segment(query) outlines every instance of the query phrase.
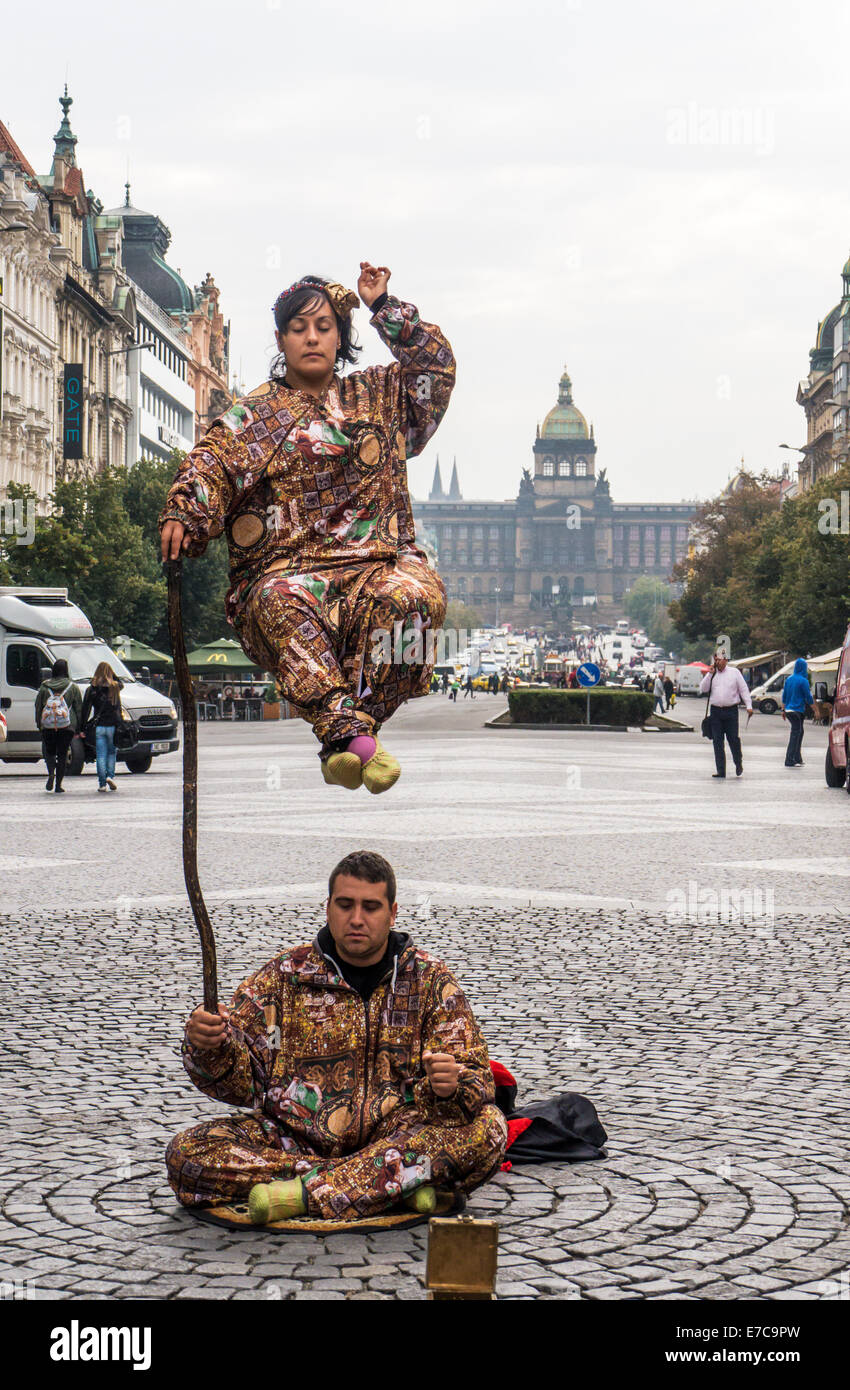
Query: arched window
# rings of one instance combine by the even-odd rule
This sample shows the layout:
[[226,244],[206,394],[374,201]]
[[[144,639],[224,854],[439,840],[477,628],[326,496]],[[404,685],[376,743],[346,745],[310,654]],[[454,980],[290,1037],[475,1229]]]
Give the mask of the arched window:
[[559,467],[558,471],[560,477],[570,477],[570,461],[566,458],[561,458],[559,461]]
[[543,459],[543,477],[554,477],[554,459],[548,456]]
[[585,589],[585,582],[583,576],[577,576],[574,582],[574,586],[573,590],[575,597],[579,599],[583,597]]
[[583,458],[576,459],[575,471],[577,477],[583,477],[587,475],[587,460]]

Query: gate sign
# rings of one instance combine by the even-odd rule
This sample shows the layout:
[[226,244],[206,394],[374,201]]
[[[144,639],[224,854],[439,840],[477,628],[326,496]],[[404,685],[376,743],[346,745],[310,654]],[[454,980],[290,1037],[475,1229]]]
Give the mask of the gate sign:
[[64,368],[64,386],[62,423],[63,445],[63,458],[75,460],[83,458],[81,413],[83,378],[83,364],[66,364]]
[[599,666],[591,662],[584,662],[577,669],[577,677],[580,685],[584,687],[592,687],[599,683],[601,676],[601,670]]

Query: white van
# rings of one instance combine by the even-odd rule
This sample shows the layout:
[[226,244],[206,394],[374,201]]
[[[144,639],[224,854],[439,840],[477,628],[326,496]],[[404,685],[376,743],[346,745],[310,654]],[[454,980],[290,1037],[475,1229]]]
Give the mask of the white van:
[[[767,681],[752,690],[751,696],[754,707],[764,714],[773,714],[781,709],[783,687],[786,679],[793,671],[796,659],[792,659],[778,671]],[[810,658],[807,662],[812,682],[821,681],[827,683],[827,692],[830,698],[834,697],[838,670],[842,649],[838,648],[833,651],[817,657]]]
[[678,696],[698,696],[699,688],[705,674],[704,670],[697,664],[688,664],[679,667],[676,679],[676,692]]
[[[179,749],[176,708],[169,698],[138,681],[103,640],[95,637],[91,624],[79,607],[68,600],[66,588],[17,588],[0,586],[0,705],[8,726],[6,741],[2,744],[2,761],[32,763],[41,760],[41,735],[35,723],[35,695],[57,659],[67,659],[70,676],[85,697],[86,687],[98,664],[106,660],[124,684],[121,699],[125,718],[133,739],[131,746],[118,750],[117,757],[134,773],[147,772],[154,757]],[[94,761],[94,748],[74,738],[68,757],[68,772],[80,774],[86,761]]]

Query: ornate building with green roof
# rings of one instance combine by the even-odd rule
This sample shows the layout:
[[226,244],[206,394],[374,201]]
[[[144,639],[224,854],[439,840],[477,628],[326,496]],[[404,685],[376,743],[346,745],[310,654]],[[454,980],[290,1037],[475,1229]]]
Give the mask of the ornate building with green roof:
[[809,353],[809,375],[799,382],[796,399],[806,414],[806,442],[800,452],[803,456],[798,467],[798,492],[806,491],[819,479],[834,472],[846,462],[850,452],[850,292],[850,258],[842,268],[842,298],[818,324],[815,344]]
[[580,622],[578,610],[595,606],[597,621],[620,616],[625,593],[642,574],[667,579],[675,562],[687,554],[689,531],[696,505],[691,502],[635,504],[613,502],[605,468],[597,471],[595,430],[574,402],[570,377],[565,367],[559,383],[557,401],[538,427],[532,447],[532,466],[523,470],[516,498],[502,501],[463,499],[455,461],[449,493],[444,492],[438,459],[428,501],[414,501],[414,515],[436,543],[438,568],[451,598],[471,603],[486,622],[507,621],[523,628],[565,618],[569,606]]

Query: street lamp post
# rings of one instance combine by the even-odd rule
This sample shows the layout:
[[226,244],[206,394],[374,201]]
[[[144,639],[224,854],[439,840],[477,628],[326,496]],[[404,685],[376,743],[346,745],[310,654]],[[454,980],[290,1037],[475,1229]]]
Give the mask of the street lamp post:
[[501,590],[498,586],[495,588],[496,602],[496,628],[500,629],[500,596]]

